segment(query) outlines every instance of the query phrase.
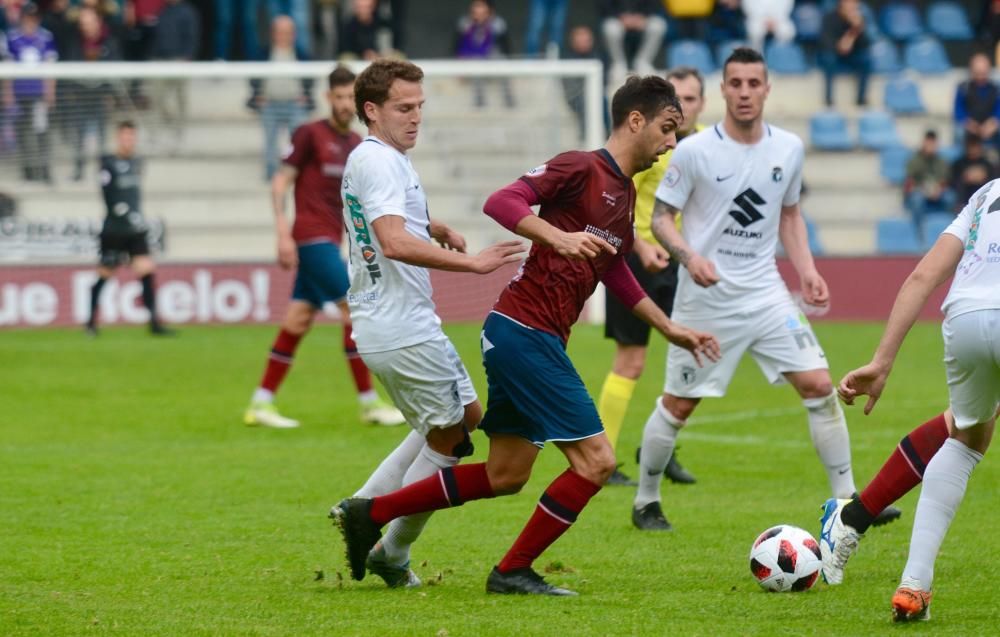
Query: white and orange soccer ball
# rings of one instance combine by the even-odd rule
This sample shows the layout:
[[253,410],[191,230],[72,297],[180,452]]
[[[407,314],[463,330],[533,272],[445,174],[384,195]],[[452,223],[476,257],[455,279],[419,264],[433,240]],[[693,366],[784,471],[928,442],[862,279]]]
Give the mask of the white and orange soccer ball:
[[814,585],[818,578],[822,564],[819,545],[810,533],[798,527],[790,525],[779,525],[768,529],[759,535],[752,545],[749,558],[751,572],[761,587],[772,592],[799,592],[808,590]]

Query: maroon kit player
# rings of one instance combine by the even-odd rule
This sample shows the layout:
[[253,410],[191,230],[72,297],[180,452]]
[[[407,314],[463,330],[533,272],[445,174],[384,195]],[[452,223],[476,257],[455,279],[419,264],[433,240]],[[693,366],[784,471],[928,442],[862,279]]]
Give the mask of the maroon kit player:
[[[338,506],[353,578],[363,578],[366,556],[379,539],[381,526],[398,517],[460,505],[467,501],[517,493],[528,481],[535,459],[545,442],[552,441],[566,457],[571,467],[549,484],[525,529],[487,579],[488,592],[569,595],[576,593],[549,584],[531,568],[533,561],[565,532],[615,469],[615,458],[594,405],[565,350],[571,327],[600,281],[638,315],[675,343],[713,361],[719,356],[715,337],[674,324],[642,291],[623,258],[632,249],[635,193],[631,178],[676,144],[675,132],[683,117],[674,89],[665,79],[652,76],[630,79],[616,93],[611,104],[614,129],[605,147],[593,152],[568,152],[557,156],[490,197],[484,211],[502,225],[534,242],[527,260],[504,291],[484,324],[482,348],[488,383],[488,406],[481,427],[491,439],[487,462],[444,468],[436,474],[381,497],[344,499]],[[533,215],[530,206],[541,204],[540,215]]]

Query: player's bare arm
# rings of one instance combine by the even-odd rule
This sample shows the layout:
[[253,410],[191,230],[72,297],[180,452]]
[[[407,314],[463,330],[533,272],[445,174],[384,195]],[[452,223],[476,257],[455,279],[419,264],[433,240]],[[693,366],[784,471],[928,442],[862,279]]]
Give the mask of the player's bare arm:
[[431,220],[429,227],[429,235],[443,248],[463,253],[465,253],[467,248],[466,242],[463,236],[442,222],[434,220]]
[[713,335],[688,328],[669,319],[650,297],[645,297],[631,309],[634,314],[659,332],[670,342],[691,352],[697,364],[702,367],[702,356],[713,362],[719,359],[721,352],[720,346],[717,340]]
[[803,297],[807,304],[822,307],[829,303],[829,292],[826,282],[816,269],[812,253],[809,247],[807,227],[801,213],[800,204],[796,204],[782,207],[779,225],[779,238],[788,256],[800,278]]
[[485,274],[492,272],[505,264],[518,261],[522,258],[523,246],[520,241],[506,241],[495,244],[474,255],[470,255],[434,245],[411,235],[405,228],[405,221],[403,217],[391,214],[380,217],[372,222],[372,226],[386,257],[416,266],[449,271],[470,272]]
[[597,236],[584,232],[567,233],[555,227],[534,214],[520,219],[514,231],[519,235],[529,239],[535,243],[553,248],[560,255],[574,259],[592,259],[604,252],[614,255],[618,252],[611,244]]
[[669,265],[670,257],[669,253],[661,245],[654,245],[646,241],[637,238],[633,245],[633,250],[640,260],[645,270],[652,273],[656,273],[661,271]]
[[884,332],[871,363],[847,373],[838,386],[839,395],[848,404],[853,404],[854,399],[860,395],[870,396],[863,410],[866,415],[870,413],[879,399],[905,336],[912,327],[933,291],[953,275],[963,253],[963,243],[952,234],[943,234],[918,264],[902,286],[896,298]]
[[703,287],[708,287],[718,282],[719,277],[712,262],[694,252],[678,230],[676,226],[676,217],[680,214],[680,210],[658,199],[654,205],[651,226],[653,234],[670,255],[687,269],[695,283]]
[[289,189],[295,181],[299,171],[294,167],[283,163],[272,179],[271,186],[272,208],[274,216],[277,239],[277,248],[279,264],[285,269],[295,269],[298,264],[298,256],[295,243],[292,237],[291,227],[287,218],[285,208],[286,197]]

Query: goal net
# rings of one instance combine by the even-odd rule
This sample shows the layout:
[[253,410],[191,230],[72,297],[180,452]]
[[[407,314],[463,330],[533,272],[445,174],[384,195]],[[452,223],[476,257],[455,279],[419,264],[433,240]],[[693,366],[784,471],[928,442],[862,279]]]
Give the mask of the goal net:
[[[276,266],[267,166],[281,154],[294,124],[327,116],[326,79],[335,62],[305,63],[139,63],[0,65],[0,82],[14,97],[12,105],[0,111],[0,326],[74,324],[83,319],[84,298],[96,260],[97,236],[104,213],[98,174],[98,156],[113,151],[115,126],[125,119],[138,124],[138,153],[144,160],[143,209],[152,226],[150,239],[159,268],[160,308],[171,322],[258,322],[279,320],[293,277]],[[599,147],[603,142],[603,71],[595,61],[418,61],[424,71],[426,103],[419,142],[410,155],[426,190],[431,214],[464,234],[472,251],[510,235],[480,212],[487,195],[564,149]],[[489,277],[436,273],[436,299],[444,320],[480,320],[512,272],[508,269]],[[283,118],[250,103],[252,78],[294,89],[309,80],[310,106]],[[110,321],[137,322],[144,320],[133,276],[124,268],[102,297],[102,312]],[[56,95],[52,103],[32,97],[31,81],[51,84]],[[363,65],[348,64],[358,73]]]

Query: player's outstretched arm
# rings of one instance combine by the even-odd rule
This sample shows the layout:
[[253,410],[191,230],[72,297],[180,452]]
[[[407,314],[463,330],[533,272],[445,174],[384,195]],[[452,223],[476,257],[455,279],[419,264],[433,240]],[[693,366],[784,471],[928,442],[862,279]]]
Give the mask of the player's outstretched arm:
[[808,304],[821,307],[828,305],[829,301],[829,292],[826,282],[818,272],[808,242],[808,231],[798,203],[782,207],[779,225],[779,238],[788,256],[800,278],[803,298]]
[[371,224],[386,257],[412,265],[434,269],[485,274],[492,272],[505,264],[521,260],[524,246],[518,241],[506,241],[495,244],[475,255],[471,255],[433,245],[410,234],[405,228],[405,221],[403,217],[392,214],[388,214],[374,220]]
[[903,284],[896,298],[884,332],[871,363],[846,374],[839,384],[838,391],[842,399],[848,404],[852,404],[858,395],[868,395],[869,399],[864,409],[865,414],[870,413],[879,399],[905,337],[914,324],[932,292],[942,284],[954,273],[963,253],[963,244],[955,235],[943,234],[919,263]]
[[277,248],[279,264],[285,269],[295,269],[298,264],[298,256],[296,247],[285,211],[285,204],[287,192],[296,179],[298,172],[296,168],[287,164],[282,164],[272,178],[271,187],[271,196],[277,239]]
[[657,199],[654,205],[651,226],[653,234],[670,255],[674,259],[686,268],[694,281],[702,287],[708,287],[718,282],[719,277],[712,262],[697,254],[686,241],[676,227],[676,217],[681,213],[677,208]]

